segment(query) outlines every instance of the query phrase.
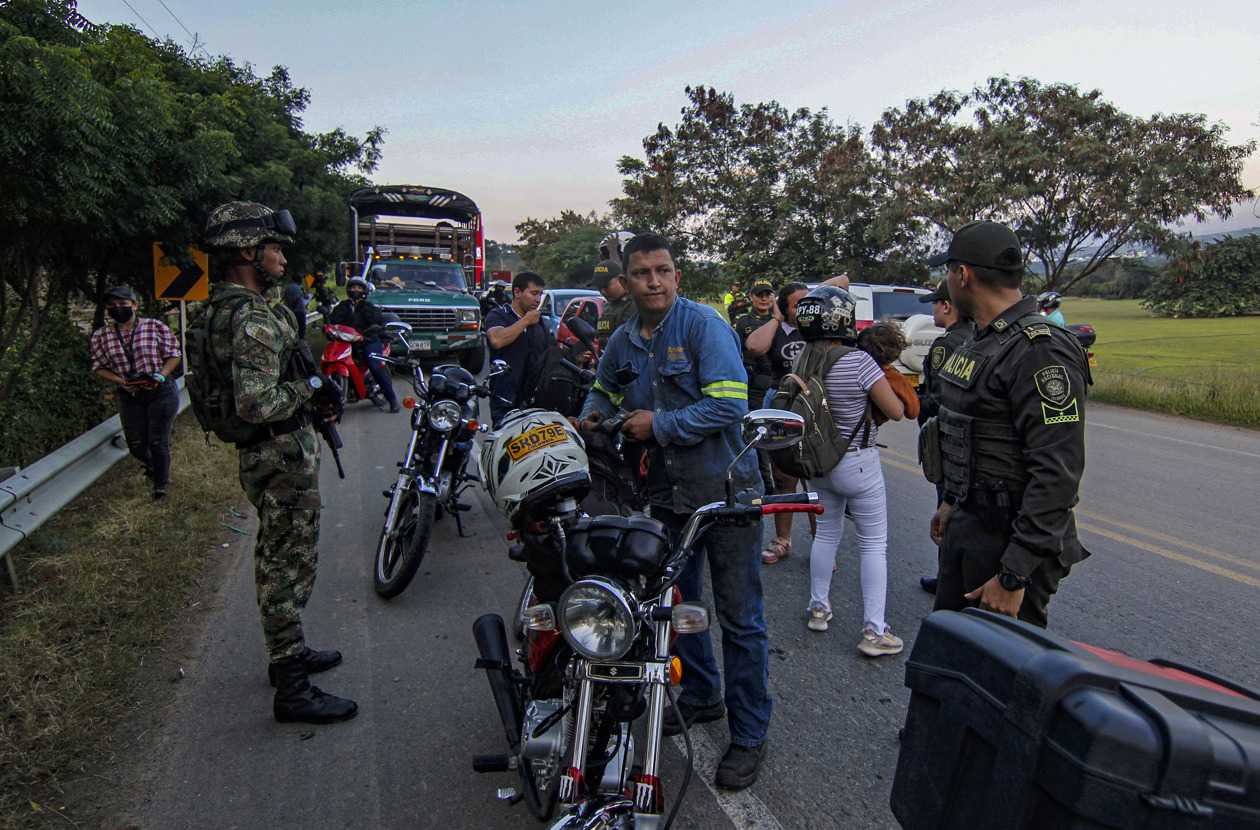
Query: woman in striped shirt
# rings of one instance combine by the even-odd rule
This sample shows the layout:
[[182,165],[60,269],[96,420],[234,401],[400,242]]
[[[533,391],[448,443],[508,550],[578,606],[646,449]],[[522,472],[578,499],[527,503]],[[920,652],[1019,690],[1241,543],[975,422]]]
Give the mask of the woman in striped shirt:
[[[887,498],[876,441],[878,427],[872,422],[862,426],[868,401],[890,420],[901,420],[905,406],[890,385],[878,363],[868,353],[854,348],[835,361],[825,378],[827,403],[840,434],[854,437],[846,456],[825,476],[808,482],[826,511],[819,517],[810,557],[811,595],[807,625],[813,631],[825,631],[833,615],[828,595],[838,550],[843,535],[846,506],[855,523],[861,557],[860,571],[864,604],[864,626],[858,649],[869,657],[900,653],[904,642],[891,633],[885,619],[887,588]],[[816,289],[799,302],[797,314],[801,333],[810,349],[854,346],[856,339],[856,300],[845,290],[829,286]]]

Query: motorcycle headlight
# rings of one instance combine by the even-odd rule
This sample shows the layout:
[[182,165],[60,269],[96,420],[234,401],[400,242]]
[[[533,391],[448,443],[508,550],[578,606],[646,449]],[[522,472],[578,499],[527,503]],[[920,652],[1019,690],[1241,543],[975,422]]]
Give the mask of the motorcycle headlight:
[[479,309],[463,309],[459,311],[459,325],[479,325]]
[[462,412],[458,404],[451,401],[439,401],[428,410],[428,418],[430,426],[434,429],[440,431],[449,431],[458,426],[461,421]]
[[583,657],[594,660],[617,660],[631,648],[636,630],[634,611],[636,604],[632,596],[618,585],[608,580],[596,577],[580,580],[569,586],[561,596],[559,606],[561,610],[561,631],[572,648]]

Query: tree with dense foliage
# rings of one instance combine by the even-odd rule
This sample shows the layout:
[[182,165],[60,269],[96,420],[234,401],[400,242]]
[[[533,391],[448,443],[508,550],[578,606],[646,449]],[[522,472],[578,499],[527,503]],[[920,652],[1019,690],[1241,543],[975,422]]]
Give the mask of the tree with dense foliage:
[[1214,317],[1242,315],[1260,310],[1260,233],[1236,238],[1228,237],[1217,243],[1202,247],[1195,243],[1170,263],[1166,272],[1146,293],[1141,305],[1159,314],[1183,317]]
[[776,102],[737,105],[732,95],[704,86],[685,89],[689,102],[675,128],[660,124],[656,133],[643,139],[645,158],[623,157],[619,163],[625,197],[613,201],[615,215],[622,224],[654,230],[678,242],[686,256],[719,262],[728,278],[749,282],[754,278],[819,280],[843,270],[871,269],[899,234],[890,224],[876,230],[872,220],[878,213],[882,195],[873,185],[874,168],[859,128],[834,125],[825,109],[815,113],[803,108],[790,112]]
[[917,223],[921,232],[945,237],[964,222],[980,217],[1003,222],[1015,229],[1031,258],[1040,264],[1047,288],[1063,291],[1092,273],[1127,244],[1146,243],[1166,253],[1180,237],[1172,226],[1189,216],[1201,221],[1211,212],[1227,218],[1235,203],[1252,195],[1241,183],[1242,165],[1255,149],[1255,141],[1233,146],[1225,141],[1225,128],[1197,114],[1155,115],[1145,119],[1128,115],[1106,101],[1098,90],[1081,93],[1075,86],[1002,77],[964,93],[948,91],[886,111],[872,131],[872,145],[878,157],[881,181],[893,196],[881,221],[897,226],[905,222]]
[[194,59],[172,42],[154,43],[130,27],[93,25],[77,12],[74,0],[10,0],[0,6],[0,148],[0,324],[0,405],[26,389],[23,369],[38,364],[46,322],[64,317],[73,302],[82,297],[95,304],[95,325],[100,325],[103,292],[109,284],[129,283],[141,297],[152,297],[152,245],[157,242],[185,245],[199,242],[206,212],[217,204],[244,197],[292,211],[301,231],[298,242],[286,252],[291,270],[304,274],[345,256],[345,198],[379,162],[384,131],[377,127],[360,140],[340,130],[314,135],[303,132],[300,116],[310,99],[306,90],[295,87],[281,66],[264,79],[224,58]]

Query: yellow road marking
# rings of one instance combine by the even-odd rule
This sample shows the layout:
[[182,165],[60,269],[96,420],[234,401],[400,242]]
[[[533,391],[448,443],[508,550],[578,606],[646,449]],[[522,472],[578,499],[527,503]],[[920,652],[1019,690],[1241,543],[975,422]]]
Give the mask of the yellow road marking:
[[1253,569],[1260,570],[1260,563],[1209,548],[1152,530],[1102,516],[1078,508],[1074,510],[1076,514],[1096,521],[1101,521],[1128,531],[1144,535],[1165,542],[1176,545],[1241,566]]
[[1169,559],[1176,561],[1255,587],[1260,587],[1260,579],[1185,555],[1089,524],[1077,522],[1079,528]]
[[[1092,524],[1078,521],[1079,528],[1159,556],[1191,566],[1254,587],[1260,587],[1259,578],[1211,563]],[[1112,525],[1134,534],[1138,534],[1246,568],[1260,571],[1260,563],[1252,561],[1159,532],[1083,510],[1078,507],[1075,511],[1077,516]],[[893,467],[911,472],[922,473],[915,457],[881,448],[881,461]],[[913,462],[914,466],[895,460],[889,456]]]

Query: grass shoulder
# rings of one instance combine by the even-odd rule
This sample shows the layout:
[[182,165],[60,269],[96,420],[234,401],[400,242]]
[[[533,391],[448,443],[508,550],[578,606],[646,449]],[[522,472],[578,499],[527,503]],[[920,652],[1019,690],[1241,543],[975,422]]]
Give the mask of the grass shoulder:
[[1239,426],[1260,428],[1260,315],[1224,318],[1170,318],[1155,316],[1136,301],[1067,300],[1063,307],[1071,323],[1089,323],[1098,331],[1095,349],[1098,365],[1093,371],[1095,385],[1090,392],[1091,400]]
[[200,573],[225,554],[220,545],[228,531],[220,523],[240,525],[235,506],[241,503],[235,450],[214,440],[208,447],[190,412],[177,419],[173,432],[170,495],[166,502],[151,502],[148,483],[132,459],[122,461],[12,552],[23,587],[15,594],[0,591],[0,763],[0,828],[75,827],[75,818],[61,810],[65,783],[81,776],[99,759],[112,725],[135,706],[136,673],[145,655],[160,647],[168,626],[192,599]]

